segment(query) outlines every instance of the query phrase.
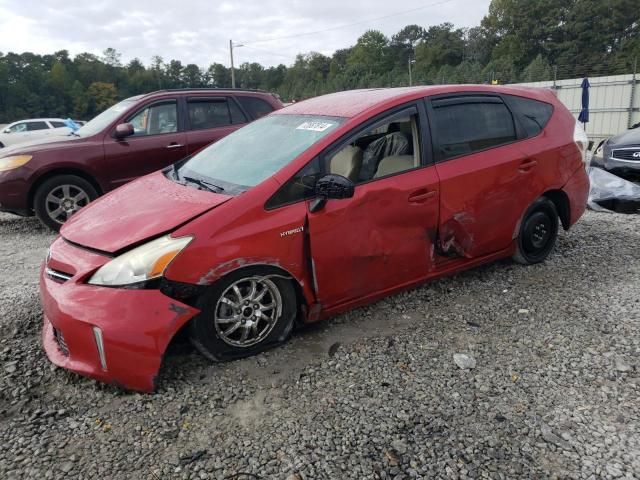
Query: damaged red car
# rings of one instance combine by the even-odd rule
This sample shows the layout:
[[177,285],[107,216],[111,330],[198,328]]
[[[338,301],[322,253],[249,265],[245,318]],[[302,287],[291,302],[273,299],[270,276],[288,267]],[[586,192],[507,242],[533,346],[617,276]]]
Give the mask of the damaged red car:
[[584,166],[585,138],[573,117],[550,90],[460,85],[350,91],[318,97],[284,108],[237,131],[182,162],[125,185],[86,207],[63,226],[42,267],[40,289],[44,313],[43,344],[51,362],[83,375],[136,390],[152,391],[166,348],[178,331],[186,330],[194,346],[210,360],[221,361],[252,355],[285,341],[297,322],[314,322],[432,279],[508,256],[525,265],[543,261],[553,249],[560,224],[568,230],[584,213],[589,186]]

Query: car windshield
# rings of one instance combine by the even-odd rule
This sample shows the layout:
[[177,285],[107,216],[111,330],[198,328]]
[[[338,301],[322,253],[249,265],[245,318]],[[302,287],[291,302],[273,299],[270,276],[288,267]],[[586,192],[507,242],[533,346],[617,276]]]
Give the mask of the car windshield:
[[339,126],[344,120],[338,117],[298,115],[284,115],[280,114],[264,117],[238,130],[201,151],[177,169],[177,177],[204,179],[229,191],[228,185],[233,186],[232,190],[245,190],[263,181],[288,164],[299,155]]
[[110,124],[118,117],[136,103],[137,98],[133,97],[122,101],[112,106],[95,117],[80,128],[76,133],[81,136],[90,136],[100,132]]

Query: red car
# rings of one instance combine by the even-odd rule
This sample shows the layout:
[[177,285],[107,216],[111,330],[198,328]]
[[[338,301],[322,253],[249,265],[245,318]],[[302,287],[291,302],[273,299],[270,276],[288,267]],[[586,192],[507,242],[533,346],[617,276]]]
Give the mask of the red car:
[[99,196],[138,177],[163,168],[193,153],[236,130],[245,124],[283,106],[279,99],[270,93],[246,90],[185,89],[160,91],[128,98],[107,109],[74,133],[0,149],[0,210],[24,216],[36,215],[44,224],[56,231],[73,214]]
[[43,345],[50,359],[58,365],[84,375],[132,389],[152,391],[166,347],[179,330],[186,329],[196,348],[210,360],[221,361],[252,355],[285,341],[297,322],[314,322],[432,279],[504,257],[526,264],[542,262],[553,249],[560,223],[567,230],[585,211],[589,185],[583,162],[585,142],[571,114],[550,91],[508,87],[445,86],[349,91],[319,97],[284,108],[239,130],[175,166],[134,181],[96,201],[66,223],[42,267],[40,290],[44,312]]

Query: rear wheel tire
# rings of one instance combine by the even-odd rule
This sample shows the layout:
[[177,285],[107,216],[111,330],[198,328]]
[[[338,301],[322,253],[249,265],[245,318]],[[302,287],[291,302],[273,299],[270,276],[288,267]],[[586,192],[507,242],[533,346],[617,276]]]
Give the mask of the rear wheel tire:
[[539,263],[545,260],[553,249],[555,245],[558,233],[559,225],[559,217],[554,203],[549,199],[545,197],[541,197],[534,202],[526,211],[521,224],[519,234],[517,240],[517,249],[513,257],[514,261],[521,264],[528,265]]
[[91,183],[80,177],[73,175],[59,175],[46,180],[35,192],[33,205],[35,214],[42,223],[54,231],[58,231],[65,221],[79,210],[98,197],[98,193]]
[[291,280],[284,278],[281,274],[262,268],[248,268],[230,274],[212,286],[202,297],[197,305],[201,312],[191,322],[189,326],[190,339],[195,348],[206,357],[215,362],[225,361],[254,355],[286,341],[292,331],[297,311],[297,297]]

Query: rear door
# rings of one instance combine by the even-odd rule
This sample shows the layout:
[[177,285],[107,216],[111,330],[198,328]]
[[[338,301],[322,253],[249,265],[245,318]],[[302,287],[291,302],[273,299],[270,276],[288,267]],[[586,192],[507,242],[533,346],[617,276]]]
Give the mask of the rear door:
[[135,135],[119,140],[111,134],[104,139],[105,161],[107,166],[111,187],[114,188],[138,177],[163,168],[187,156],[186,135],[181,125],[180,111],[177,98],[156,101],[145,105],[132,114],[124,118],[123,122],[131,123],[134,128]]
[[186,111],[187,129],[186,136],[188,154],[192,154],[204,147],[219,140],[247,123],[247,118],[232,96],[199,96],[187,98]]
[[476,94],[435,97],[427,101],[437,173],[440,179],[440,210],[439,243],[440,251],[447,255],[474,258],[507,248],[515,237],[516,227],[523,212],[534,199],[539,188],[536,162],[527,157],[515,143],[518,137],[513,115],[500,96]]
[[307,215],[311,255],[318,299],[325,309],[397,288],[425,277],[433,268],[434,243],[438,219],[438,180],[436,170],[430,161],[423,105],[413,105],[382,117],[327,156],[324,170],[350,177],[356,185],[354,197],[348,199],[329,200],[322,210]]

